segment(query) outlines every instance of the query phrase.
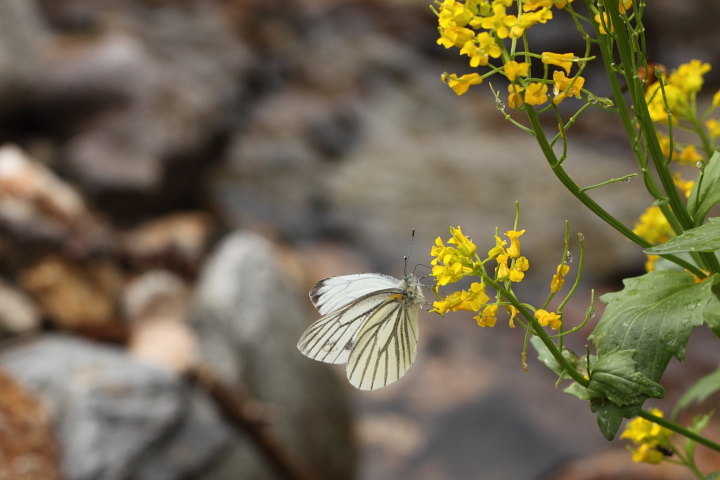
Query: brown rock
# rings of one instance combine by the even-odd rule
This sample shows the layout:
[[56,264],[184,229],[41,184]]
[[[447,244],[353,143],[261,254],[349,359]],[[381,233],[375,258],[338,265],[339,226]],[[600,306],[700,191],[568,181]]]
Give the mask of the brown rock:
[[151,263],[155,265],[160,264],[176,267],[193,267],[198,263],[205,251],[205,247],[213,227],[213,220],[208,213],[198,212],[182,212],[169,214],[147,222],[127,234],[124,239],[125,250],[130,258],[134,263],[144,264]]
[[71,330],[93,329],[111,324],[116,317],[116,305],[122,282],[121,276],[116,266],[107,261],[96,261],[84,263],[74,263],[50,254],[21,274],[19,280],[22,286],[34,296],[47,316],[61,328]]
[[54,435],[50,419],[46,411],[39,402],[19,385],[12,377],[2,370],[0,370],[0,436],[0,480],[57,480],[61,478],[58,448]]

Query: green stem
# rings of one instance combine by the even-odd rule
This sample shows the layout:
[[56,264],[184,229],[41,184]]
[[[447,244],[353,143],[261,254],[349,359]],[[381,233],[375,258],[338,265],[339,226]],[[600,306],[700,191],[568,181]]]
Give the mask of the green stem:
[[[568,175],[556,157],[555,153],[549,143],[536,113],[532,108],[528,107],[526,113],[530,122],[537,141],[544,155],[556,176],[569,191],[590,210],[607,223],[633,242],[644,248],[650,248],[652,244],[635,233],[616,219],[586,194],[581,189]],[[700,271],[697,267],[673,255],[663,255],[663,257],[677,264],[690,271],[701,278],[705,278],[706,275]]]
[[534,332],[542,341],[556,360],[563,368],[571,378],[581,385],[587,387],[589,381],[579,372],[574,367],[562,354],[540,324],[537,321],[517,299],[512,293],[507,290],[500,284],[489,277],[485,277],[484,280],[503,296],[507,301],[511,303],[533,328]]
[[641,410],[637,415],[647,420],[669,429],[701,444],[720,453],[720,444],[712,441],[700,435],[673,422],[645,411]]

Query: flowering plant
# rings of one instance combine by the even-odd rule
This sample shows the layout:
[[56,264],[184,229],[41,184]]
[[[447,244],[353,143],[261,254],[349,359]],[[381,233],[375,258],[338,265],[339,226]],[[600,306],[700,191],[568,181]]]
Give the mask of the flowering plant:
[[[548,298],[540,308],[518,300],[512,285],[523,280],[529,269],[529,260],[521,255],[518,223],[501,237],[496,229],[493,246],[484,257],[460,228],[451,228],[447,246],[439,237],[431,253],[436,296],[432,311],[444,315],[447,311],[470,310],[481,327],[495,327],[500,309],[507,311],[510,327],[520,324],[525,330],[525,348],[522,359],[525,369],[528,343],[533,345],[543,363],[571,383],[564,391],[588,402],[606,439],[614,439],[624,418],[632,418],[621,437],[634,441],[633,460],[652,463],[668,461],[686,465],[700,478],[705,478],[693,462],[696,442],[720,452],[720,445],[700,435],[710,416],[700,416],[687,428],[674,421],[680,410],[720,389],[720,370],[702,379],[682,397],[669,420],[658,410],[642,410],[647,398],[663,398],[666,390],[659,382],[672,356],[682,361],[691,331],[705,323],[720,337],[720,263],[715,252],[720,250],[720,218],[707,218],[711,208],[720,202],[720,153],[716,152],[720,123],[710,116],[720,104],[720,92],[716,93],[708,109],[699,113],[697,98],[710,65],[694,59],[670,72],[646,61],[643,22],[644,3],[627,0],[586,1],[574,9],[572,0],[440,0],[432,7],[438,18],[439,44],[469,57],[469,66],[483,70],[460,76],[446,73],[440,78],[459,96],[496,74],[509,81],[507,98],[493,89],[496,105],[504,118],[534,137],[557,179],[586,207],[648,254],[647,274],[624,280],[624,290],[600,297],[608,306],[590,336],[595,352],[580,356],[563,346],[563,336],[577,332],[594,316],[593,299],[581,325],[569,330],[563,330],[563,309],[578,285],[583,268],[583,237],[579,234],[580,260],[573,287],[557,307],[550,310],[551,299],[562,290],[571,266],[568,258],[569,230],[567,223],[563,256],[551,281]],[[619,115],[640,172],[582,188],[568,175],[563,165],[569,155],[566,137],[580,114],[594,106]],[[623,224],[590,197],[587,191],[639,175],[654,201],[633,228]],[[526,30],[551,21],[555,15],[569,15],[586,44],[583,54],[531,51]],[[584,71],[595,48],[600,52],[612,93],[611,98],[600,97],[585,89]],[[467,289],[444,294],[439,291],[467,276],[477,280]],[[697,177],[686,181],[676,169],[683,164],[695,165]],[[557,106],[564,101],[578,102],[576,112],[566,119]],[[541,124],[540,115],[554,115],[558,130],[551,134]],[[679,131],[693,135],[695,142],[683,143]],[[687,438],[683,448],[675,447],[679,434]]]

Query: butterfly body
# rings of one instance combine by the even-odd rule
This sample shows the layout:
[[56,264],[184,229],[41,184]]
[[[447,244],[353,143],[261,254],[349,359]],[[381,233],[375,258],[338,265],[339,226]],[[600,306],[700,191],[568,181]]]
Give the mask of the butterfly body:
[[300,352],[312,359],[328,363],[347,363],[347,376],[352,385],[363,390],[373,390],[394,382],[404,375],[414,361],[417,352],[418,330],[417,320],[419,307],[425,301],[418,279],[412,272],[401,279],[377,273],[331,277],[320,281],[310,290],[310,298],[322,317],[305,331],[298,342]]

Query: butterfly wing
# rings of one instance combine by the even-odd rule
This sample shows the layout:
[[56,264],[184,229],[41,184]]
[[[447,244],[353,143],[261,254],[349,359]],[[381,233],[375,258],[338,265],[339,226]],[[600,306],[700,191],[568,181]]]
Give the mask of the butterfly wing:
[[355,298],[348,304],[326,315],[311,325],[303,334],[298,343],[298,350],[309,358],[327,363],[347,363],[358,332],[361,328],[386,301],[391,296],[397,293],[398,289],[386,289],[366,294],[359,298]]
[[360,390],[372,390],[383,387],[396,381],[404,375],[415,360],[418,340],[418,305],[407,305],[399,298],[388,300],[377,308],[361,328],[348,359],[347,375],[351,384]]
[[375,273],[365,273],[331,277],[321,280],[310,290],[310,298],[320,314],[324,316],[341,308],[360,298],[376,292],[389,289],[398,288],[401,281],[391,276]]

